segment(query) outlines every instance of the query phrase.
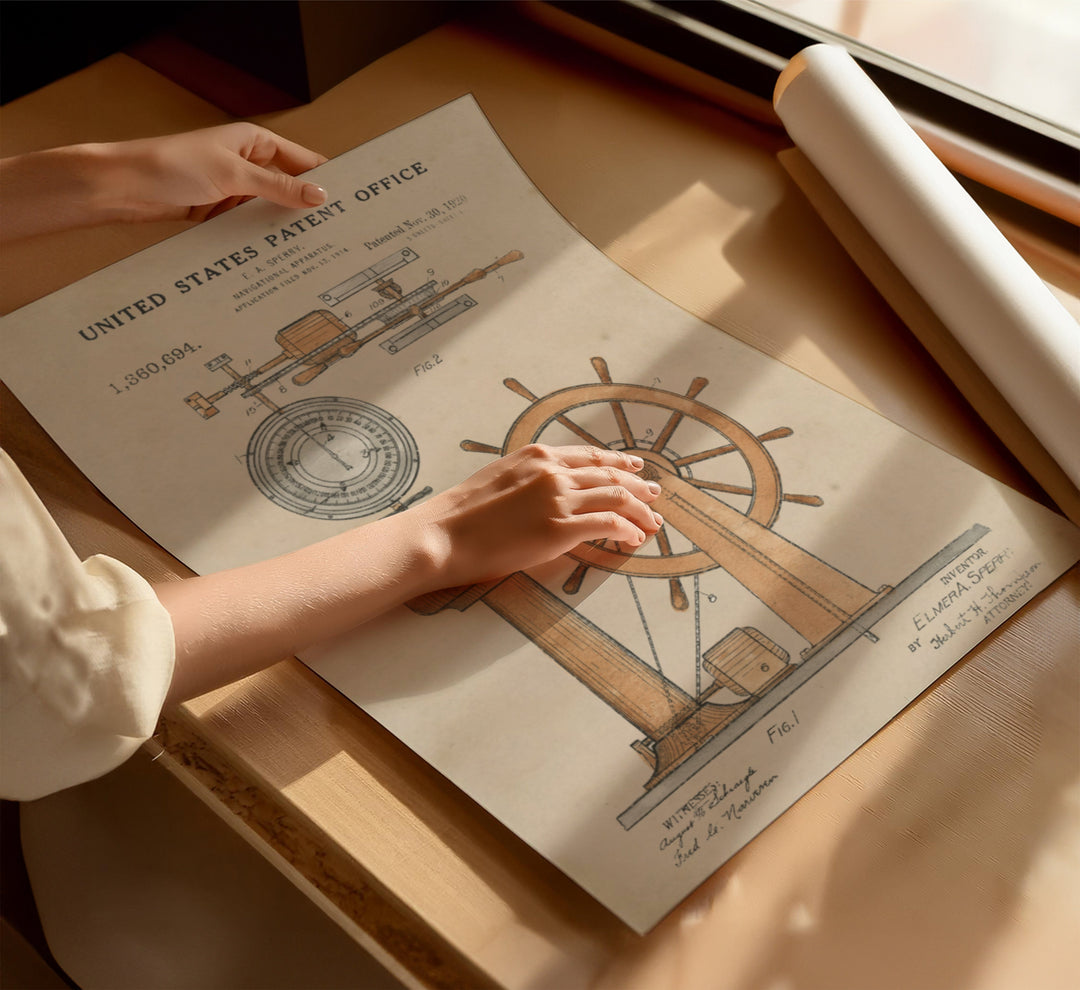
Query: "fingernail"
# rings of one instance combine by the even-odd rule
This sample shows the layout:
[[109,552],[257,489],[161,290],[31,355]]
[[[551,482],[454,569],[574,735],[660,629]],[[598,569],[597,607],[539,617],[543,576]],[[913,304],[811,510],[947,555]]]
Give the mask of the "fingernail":
[[640,456],[634,455],[628,455],[629,462],[633,468],[638,469],[642,468],[644,465],[644,461]]
[[302,199],[309,205],[316,206],[322,204],[327,199],[327,194],[325,189],[313,183],[307,183],[303,185],[302,194]]
[[661,486],[656,481],[651,481],[647,483],[648,490],[654,495],[658,495],[661,491]]

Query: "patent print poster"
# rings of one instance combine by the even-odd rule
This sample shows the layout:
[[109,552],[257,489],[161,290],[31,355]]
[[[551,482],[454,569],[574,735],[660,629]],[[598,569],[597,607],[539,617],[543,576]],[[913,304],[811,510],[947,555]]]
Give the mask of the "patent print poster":
[[704,324],[637,283],[571,230],[522,174],[470,97],[462,98],[327,164],[316,173],[331,202],[307,214],[253,202],[15,313],[4,322],[0,351],[7,383],[94,482],[145,531],[200,573],[267,557],[400,510],[462,479],[493,457],[534,440],[635,448],[662,486],[662,533],[632,555],[616,544],[590,544],[534,572],[413,602],[304,660],[637,930],[647,929],[981,639],[1077,559],[1076,531],[1069,524],[875,415]]

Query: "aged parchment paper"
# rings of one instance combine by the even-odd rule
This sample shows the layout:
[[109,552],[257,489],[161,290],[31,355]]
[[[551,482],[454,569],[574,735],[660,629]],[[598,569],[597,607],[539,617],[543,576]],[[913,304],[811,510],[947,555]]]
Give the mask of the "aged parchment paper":
[[402,608],[303,659],[637,930],[644,931],[979,641],[1079,557],[1072,525],[868,411],[723,334],[643,287],[572,231],[523,174],[467,96],[328,163],[316,173],[332,201],[308,214],[252,202],[6,317],[0,347],[4,380],[96,485],[151,536],[200,573],[265,558],[394,511],[461,479],[501,451],[534,440],[635,446],[665,487],[666,532],[632,556],[610,546],[589,547],[528,574]]

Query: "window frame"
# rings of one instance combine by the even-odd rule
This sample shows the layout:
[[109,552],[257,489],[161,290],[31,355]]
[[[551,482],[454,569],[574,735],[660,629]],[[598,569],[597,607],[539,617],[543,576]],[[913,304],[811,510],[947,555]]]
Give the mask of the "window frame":
[[894,105],[901,111],[1071,184],[1080,180],[1080,135],[1036,116],[1001,103],[828,29],[819,28],[750,0],[544,0],[547,5],[770,104],[776,80],[787,61],[805,47],[820,42],[843,45]]

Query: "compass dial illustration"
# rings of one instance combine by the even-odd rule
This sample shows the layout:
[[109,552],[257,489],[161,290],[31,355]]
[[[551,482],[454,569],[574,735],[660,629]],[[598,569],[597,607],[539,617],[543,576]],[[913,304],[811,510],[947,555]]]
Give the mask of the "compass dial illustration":
[[290,511],[316,519],[339,520],[370,516],[393,506],[415,481],[420,461],[414,438],[395,416],[370,403],[346,397],[313,397],[300,400],[273,411],[254,432],[248,445],[247,464],[252,481],[267,498]]

